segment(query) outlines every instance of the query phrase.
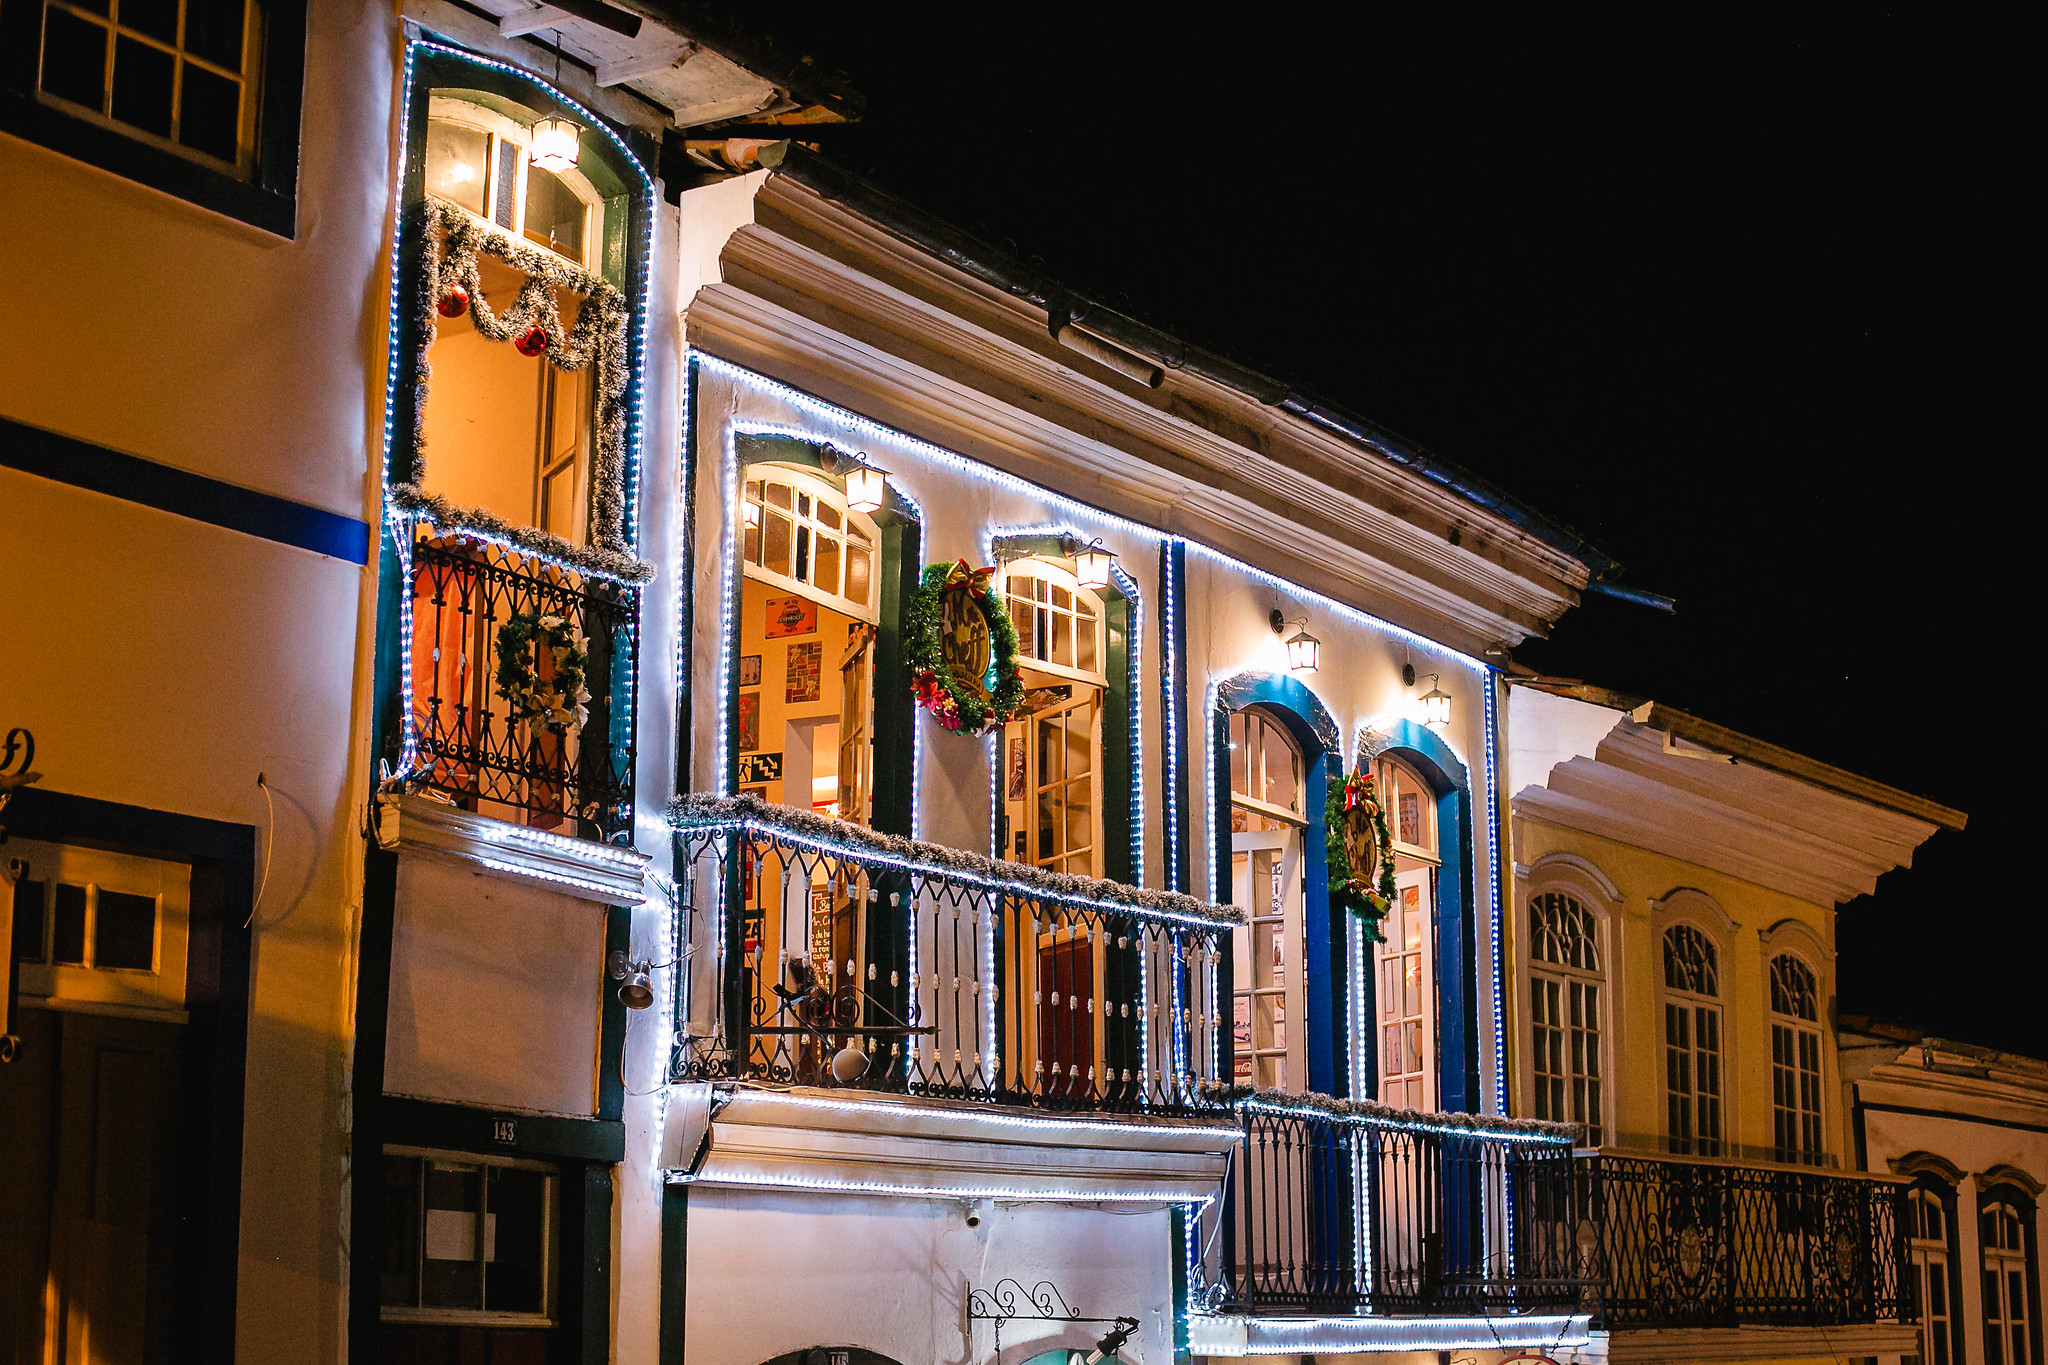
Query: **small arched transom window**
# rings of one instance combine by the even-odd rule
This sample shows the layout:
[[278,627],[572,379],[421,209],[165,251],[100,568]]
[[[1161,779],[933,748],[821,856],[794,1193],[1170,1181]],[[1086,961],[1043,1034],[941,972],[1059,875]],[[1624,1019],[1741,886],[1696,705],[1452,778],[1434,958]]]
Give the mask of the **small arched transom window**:
[[1562,891],[1534,896],[1529,903],[1531,958],[1531,1023],[1536,1118],[1584,1124],[1589,1145],[1598,1146],[1602,1142],[1601,1045],[1604,984],[1594,915],[1581,903]]
[[1718,1156],[1722,1151],[1722,1023],[1718,985],[1718,955],[1714,943],[1696,926],[1678,923],[1663,935],[1664,1007],[1667,1106],[1666,1141],[1675,1152]]
[[743,506],[744,529],[743,552],[747,576],[791,587],[870,625],[878,622],[875,587],[877,528],[869,517],[846,509],[844,495],[820,479],[759,464],[748,469]]
[[1819,990],[1814,972],[1802,960],[1785,953],[1771,959],[1769,972],[1772,1054],[1774,1145],[1778,1159],[1788,1161],[1815,1161],[1824,1154],[1822,1040],[1817,1024],[1819,1016]]
[[1029,558],[1009,565],[1004,574],[1004,595],[1018,639],[1017,656],[1020,666],[1096,682],[1102,681],[1104,662],[1104,623],[1101,603],[1094,592],[1080,589],[1072,573],[1063,567]]

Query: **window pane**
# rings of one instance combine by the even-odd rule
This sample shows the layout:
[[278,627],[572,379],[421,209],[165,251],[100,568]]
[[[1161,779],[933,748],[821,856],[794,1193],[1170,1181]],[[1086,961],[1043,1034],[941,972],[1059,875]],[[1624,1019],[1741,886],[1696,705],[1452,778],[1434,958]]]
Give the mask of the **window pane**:
[[548,1176],[541,1172],[515,1168],[489,1167],[487,1272],[485,1308],[490,1311],[538,1314],[545,1311]]
[[123,35],[116,42],[111,114],[116,119],[153,134],[168,137],[171,131],[174,58],[167,52]]
[[783,484],[769,482],[764,485],[765,502],[772,506],[788,509],[792,506],[791,489]]
[[840,591],[840,542],[830,537],[818,534],[815,539],[815,565],[810,581],[821,590],[836,594]]
[[419,1306],[420,1214],[419,1181],[422,1163],[418,1158],[386,1154],[383,1160],[383,1243],[381,1251],[380,1302],[386,1306],[411,1308]]
[[870,601],[870,579],[871,575],[870,550],[859,544],[848,544],[847,549],[846,580],[844,596],[854,603],[865,605]]
[[61,10],[46,10],[41,88],[51,94],[101,112],[104,106],[106,48],[110,37],[107,30]]
[[45,920],[45,882],[22,878],[13,887],[13,936],[12,951],[17,960],[38,962],[42,961]]
[[778,574],[789,575],[791,570],[793,529],[788,517],[768,511],[764,516],[765,534],[763,540],[763,567]]
[[51,962],[62,965],[83,965],[85,958],[86,935],[85,930],[86,890],[83,886],[59,883],[54,889],[54,927]]
[[245,0],[185,0],[184,47],[186,51],[234,71],[242,70],[242,38]]
[[152,897],[103,890],[99,892],[95,924],[93,960],[96,968],[150,970],[154,967],[156,900]]
[[583,260],[586,213],[586,206],[558,176],[537,166],[528,166],[525,204],[524,236],[577,262]]
[[815,516],[820,525],[831,530],[839,530],[842,524],[840,511],[835,507],[820,500],[817,506]]
[[497,145],[497,162],[492,195],[495,205],[492,221],[508,231],[512,228],[514,220],[513,190],[516,185],[523,149],[512,142],[500,139]]
[[240,83],[187,63],[184,67],[180,106],[179,139],[184,145],[226,161],[235,161],[238,148]]
[[1101,666],[1098,661],[1098,634],[1100,627],[1094,619],[1084,615],[1076,622],[1076,667],[1090,673],[1096,672]]
[[1050,616],[1050,648],[1045,656],[1049,661],[1069,667],[1074,665],[1072,636],[1073,632],[1073,620],[1070,615],[1054,611]]
[[[481,1308],[481,1269],[478,1240],[480,1218],[481,1172],[477,1165],[433,1160],[426,1162],[425,1188],[423,1306],[474,1309]],[[489,1257],[490,1229],[484,1228],[483,1257]]]
[[170,44],[175,44],[178,13],[178,0],[120,0],[116,20],[119,25]]
[[485,195],[489,149],[487,133],[439,120],[430,122],[428,129],[425,178],[428,191],[480,216],[485,216]]

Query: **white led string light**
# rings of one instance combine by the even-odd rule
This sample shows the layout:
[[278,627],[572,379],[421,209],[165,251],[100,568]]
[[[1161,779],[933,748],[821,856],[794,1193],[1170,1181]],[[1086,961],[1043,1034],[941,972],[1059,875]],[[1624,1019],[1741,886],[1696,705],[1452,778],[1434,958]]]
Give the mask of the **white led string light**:
[[1237,1100],[1235,1107],[1285,1117],[1405,1132],[1416,1132],[1475,1139],[1536,1143],[1570,1147],[1573,1141],[1571,1135],[1524,1131],[1481,1123],[1468,1126],[1441,1125],[1369,1114],[1332,1113],[1326,1110],[1305,1106],[1285,1105],[1259,1098]]
[[[1204,1314],[1190,1317],[1190,1344],[1195,1354],[1216,1357],[1441,1350],[1494,1350],[1524,1347],[1579,1347],[1591,1344],[1587,1315],[1521,1315],[1415,1318],[1366,1315],[1341,1317],[1226,1317]],[[1242,1329],[1246,1344],[1239,1346],[1234,1336]]]
[[1498,723],[1495,679],[1485,678],[1485,792],[1487,811],[1489,907],[1490,911],[1494,1027],[1495,1113],[1506,1115],[1508,1108],[1507,1079],[1505,1073],[1505,1017],[1502,951],[1503,935],[1503,913],[1500,879],[1500,826],[1497,781]]
[[1180,869],[1181,856],[1190,852],[1183,846],[1187,835],[1180,825],[1181,812],[1179,746],[1185,700],[1179,688],[1178,654],[1174,648],[1179,617],[1178,586],[1168,542],[1162,547],[1169,552],[1161,555],[1160,590],[1162,609],[1162,715],[1165,780],[1162,792],[1165,820],[1162,843],[1166,854],[1166,883],[1169,889],[1186,892]]

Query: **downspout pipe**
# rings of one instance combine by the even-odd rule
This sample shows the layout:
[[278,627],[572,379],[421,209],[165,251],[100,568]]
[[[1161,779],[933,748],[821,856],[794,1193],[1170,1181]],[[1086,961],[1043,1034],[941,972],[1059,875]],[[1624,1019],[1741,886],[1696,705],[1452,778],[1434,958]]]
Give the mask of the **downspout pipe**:
[[1591,590],[1668,611],[1673,599],[1614,583],[1624,566],[1571,529],[1537,511],[1489,481],[1439,457],[1365,419],[1302,394],[1280,380],[1184,342],[1170,334],[1078,294],[1026,262],[853,175],[804,147],[792,145],[779,170],[825,198],[840,204],[985,283],[1045,310],[1056,336],[1064,324],[1074,326],[1171,370],[1184,371],[1277,408],[1419,474],[1586,566]]

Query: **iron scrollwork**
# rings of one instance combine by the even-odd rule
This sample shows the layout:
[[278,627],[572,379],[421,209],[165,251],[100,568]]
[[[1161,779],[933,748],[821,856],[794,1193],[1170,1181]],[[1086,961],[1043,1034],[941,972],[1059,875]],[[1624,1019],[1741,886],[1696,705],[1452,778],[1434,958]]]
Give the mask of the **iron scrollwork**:
[[1020,1281],[1012,1277],[1004,1277],[992,1287],[977,1289],[970,1284],[965,1295],[968,1322],[987,1321],[993,1323],[995,1359],[1001,1359],[1001,1329],[1005,1322],[1020,1320],[1111,1325],[1111,1335],[1119,1344],[1137,1330],[1138,1320],[1131,1316],[1097,1317],[1079,1314],[1051,1281],[1040,1281],[1027,1290]]

